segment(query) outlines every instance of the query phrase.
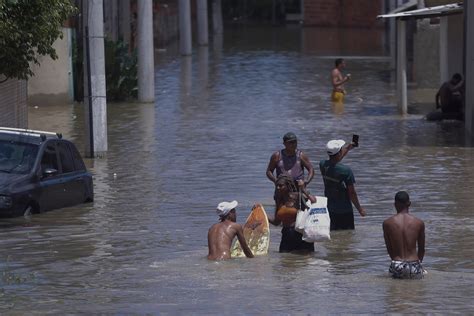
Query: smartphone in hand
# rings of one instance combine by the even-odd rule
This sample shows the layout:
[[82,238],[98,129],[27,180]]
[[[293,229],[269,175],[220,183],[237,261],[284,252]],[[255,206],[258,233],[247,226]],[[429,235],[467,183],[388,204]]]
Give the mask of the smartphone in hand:
[[352,143],[354,147],[358,147],[359,145],[358,140],[359,142],[359,135],[355,134],[353,134],[352,139]]

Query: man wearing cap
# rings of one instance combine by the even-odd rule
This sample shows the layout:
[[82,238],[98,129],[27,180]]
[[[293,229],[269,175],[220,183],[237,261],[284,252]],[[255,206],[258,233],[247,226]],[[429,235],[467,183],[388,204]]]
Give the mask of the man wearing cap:
[[[283,213],[288,205],[286,205],[291,199],[295,200],[293,195],[296,195],[296,202],[299,198],[299,194],[292,194],[295,192],[301,191],[301,196],[310,199],[313,203],[315,200],[306,189],[306,185],[310,183],[314,175],[314,169],[309,159],[302,151],[297,149],[297,136],[292,132],[288,132],[283,137],[283,143],[285,148],[272,154],[267,168],[266,175],[275,185],[274,199],[275,201],[275,217],[268,220],[274,225],[278,225],[282,224],[282,238],[280,243],[279,252],[304,251],[314,251],[314,244],[303,241],[300,233],[295,230],[294,224],[296,217],[296,209],[294,204],[291,208],[293,211],[286,221],[281,219]],[[305,180],[304,169],[308,170],[308,175]],[[297,202],[296,205],[300,205],[304,207],[305,203]],[[273,173],[276,169],[276,175]],[[291,191],[288,187],[292,187]]]
[[239,202],[235,201],[229,202],[221,202],[217,207],[216,212],[219,217],[220,222],[212,225],[208,232],[208,247],[209,249],[208,260],[222,260],[231,258],[231,247],[233,239],[237,236],[243,251],[248,258],[253,258],[252,252],[248,246],[243,233],[243,229],[241,225],[236,223],[236,208]]
[[408,193],[404,191],[399,191],[395,196],[395,206],[397,214],[390,217],[383,222],[383,229],[385,242],[388,253],[392,261],[389,270],[389,272],[393,278],[408,279],[422,279],[424,271],[421,264],[425,253],[425,227],[424,222],[409,213],[409,208],[411,204]]
[[[301,150],[297,149],[297,136],[292,132],[288,132],[283,137],[283,143],[285,148],[272,154],[266,172],[267,177],[275,184],[276,184],[278,176],[282,174],[288,175],[292,177],[297,187],[301,189],[305,188],[307,184],[309,184],[314,176],[314,169],[309,159]],[[308,170],[308,175],[305,180],[304,169]],[[273,173],[276,169],[276,175]]]
[[320,169],[324,183],[325,189],[325,195],[328,199],[328,209],[331,221],[331,230],[348,229],[354,229],[354,218],[352,204],[356,207],[361,216],[365,216],[366,212],[361,206],[354,186],[355,180],[352,170],[340,162],[349,150],[353,148],[353,144],[349,144],[345,146],[344,140],[332,140],[328,142],[326,147],[329,159],[320,161]]

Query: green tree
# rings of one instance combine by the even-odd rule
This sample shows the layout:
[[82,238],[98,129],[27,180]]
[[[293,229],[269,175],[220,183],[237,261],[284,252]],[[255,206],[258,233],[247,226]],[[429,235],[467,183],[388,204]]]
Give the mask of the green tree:
[[30,68],[30,63],[39,64],[39,56],[49,56],[53,59],[57,59],[57,55],[55,50],[52,46],[57,38],[62,38],[61,26],[63,22],[76,12],[76,7],[68,0],[0,0],[0,73],[9,78],[27,79],[34,74]]

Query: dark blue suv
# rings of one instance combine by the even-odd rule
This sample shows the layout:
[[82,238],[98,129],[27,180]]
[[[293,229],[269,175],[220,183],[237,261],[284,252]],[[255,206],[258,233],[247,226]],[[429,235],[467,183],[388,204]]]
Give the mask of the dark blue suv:
[[29,213],[38,213],[49,210],[75,205],[81,203],[93,201],[93,187],[92,176],[87,170],[77,149],[72,142],[62,139],[61,134],[30,130],[0,127],[0,217],[11,217],[25,215]]

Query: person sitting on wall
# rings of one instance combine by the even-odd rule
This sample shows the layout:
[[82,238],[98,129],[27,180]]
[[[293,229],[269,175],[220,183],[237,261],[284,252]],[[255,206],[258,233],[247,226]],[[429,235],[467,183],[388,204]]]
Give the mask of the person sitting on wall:
[[436,108],[442,110],[432,112],[427,115],[427,120],[433,121],[437,120],[448,119],[456,119],[463,120],[463,110],[464,88],[464,81],[462,76],[458,73],[455,73],[449,81],[444,82],[439,89],[436,95]]

